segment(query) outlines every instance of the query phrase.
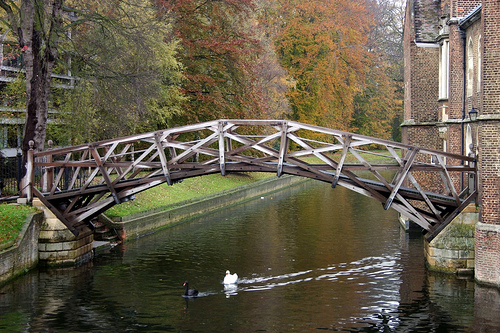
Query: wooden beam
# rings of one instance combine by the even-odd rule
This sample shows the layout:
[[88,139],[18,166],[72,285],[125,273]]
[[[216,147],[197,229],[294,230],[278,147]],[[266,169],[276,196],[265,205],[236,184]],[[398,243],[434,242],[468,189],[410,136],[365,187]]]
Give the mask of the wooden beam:
[[335,188],[342,172],[342,168],[345,161],[345,159],[349,150],[351,142],[351,136],[347,136],[343,142],[343,147],[342,154],[339,161],[337,166],[336,169],[334,178],[332,182],[332,188]]
[[170,173],[168,167],[168,163],[162,143],[164,139],[164,137],[160,135],[156,135],[155,138],[156,145],[157,149],[160,159],[162,169],[168,185],[172,185],[172,182],[170,177]]
[[280,146],[279,153],[277,169],[277,177],[281,177],[283,169],[283,164],[285,160],[285,155],[287,154],[288,148],[288,142],[287,129],[288,127],[286,122],[283,122],[281,128]]
[[219,143],[219,163],[220,167],[221,175],[224,176],[226,175],[225,170],[225,145],[224,124],[223,122],[219,122],[218,132],[219,140],[218,145]]
[[384,209],[387,210],[389,209],[403,182],[405,180],[418,152],[418,149],[411,149],[413,150],[409,150],[409,155],[404,164],[404,166],[402,166],[402,170],[397,174],[399,174],[395,184],[391,193],[385,204]]

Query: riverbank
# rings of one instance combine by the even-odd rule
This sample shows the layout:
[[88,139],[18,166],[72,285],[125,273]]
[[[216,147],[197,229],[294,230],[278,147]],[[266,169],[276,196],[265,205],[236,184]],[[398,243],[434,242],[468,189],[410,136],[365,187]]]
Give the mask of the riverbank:
[[25,221],[19,233],[12,242],[6,243],[0,250],[0,286],[12,280],[18,276],[23,274],[37,266],[39,260],[38,247],[38,240],[40,229],[43,219],[43,212],[38,212],[36,213],[31,213],[25,217]]
[[219,174],[206,175],[198,177],[185,179],[181,182],[175,183],[170,186],[165,183],[149,189],[136,195],[136,199],[112,207],[106,211],[106,215],[112,219],[141,213],[152,210],[174,208],[182,202],[189,200],[197,200],[200,198],[254,183],[260,180],[271,178],[276,178],[276,173],[249,173],[243,172],[241,173],[231,173],[224,177]]
[[[100,217],[99,221],[117,233],[122,241],[138,238],[159,230],[205,214],[263,196],[301,183],[308,180],[305,178],[297,177],[287,175],[280,177],[267,177],[244,185],[195,198],[153,208],[124,216],[115,216],[107,214]],[[101,244],[105,248],[106,244]]]

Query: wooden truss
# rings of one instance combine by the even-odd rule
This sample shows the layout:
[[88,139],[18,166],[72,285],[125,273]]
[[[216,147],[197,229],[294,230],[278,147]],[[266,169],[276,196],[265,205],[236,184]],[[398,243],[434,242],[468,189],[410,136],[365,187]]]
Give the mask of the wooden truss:
[[[380,201],[386,209],[393,208],[422,227],[430,240],[476,197],[475,186],[461,186],[467,178],[471,184],[475,181],[476,168],[475,159],[467,157],[316,126],[282,120],[219,120],[89,144],[37,152],[30,151],[28,168],[32,175],[32,192],[76,235],[78,225],[83,224],[115,205],[134,198],[135,194],[165,182],[170,185],[183,179],[214,173],[249,172],[274,172],[279,176],[286,174],[310,178],[331,183],[333,187],[339,185]],[[456,187],[466,187],[460,191]]]

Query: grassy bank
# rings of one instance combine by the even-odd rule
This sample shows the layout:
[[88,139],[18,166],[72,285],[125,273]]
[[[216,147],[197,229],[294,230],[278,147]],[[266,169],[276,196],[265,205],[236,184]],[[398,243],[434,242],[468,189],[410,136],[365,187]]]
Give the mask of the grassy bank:
[[[193,199],[222,191],[244,185],[269,177],[276,177],[276,173],[267,173],[249,172],[243,173],[229,174],[223,177],[219,174],[215,174],[186,179],[182,183],[178,183],[171,186],[163,184],[147,190],[136,195],[136,199],[113,207],[104,213],[111,218],[116,217],[121,217],[146,211],[159,207],[163,207],[174,206],[181,201]],[[384,151],[376,151],[369,153],[360,153],[368,161],[372,161],[387,162],[378,154],[383,153],[388,154]],[[308,157],[303,160],[309,163],[325,163],[318,158],[314,157]],[[360,163],[351,155],[347,155],[346,163]]]
[[37,211],[37,209],[33,207],[25,205],[1,204],[0,207],[0,248],[14,241],[20,232],[26,219],[28,215],[33,213]]
[[193,199],[222,191],[244,185],[266,178],[275,176],[275,174],[265,173],[257,173],[244,173],[230,174],[224,177],[219,174],[215,174],[192,178],[185,179],[183,182],[174,184],[170,186],[163,184],[147,190],[136,195],[136,199],[128,202],[117,205],[106,211],[106,215],[112,218],[125,216],[146,211],[159,207],[174,206],[181,201]]

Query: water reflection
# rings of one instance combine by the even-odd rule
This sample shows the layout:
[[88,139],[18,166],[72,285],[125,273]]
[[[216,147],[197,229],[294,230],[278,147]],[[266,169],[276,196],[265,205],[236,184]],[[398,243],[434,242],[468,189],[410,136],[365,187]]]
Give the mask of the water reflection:
[[[497,290],[479,287],[469,280],[461,280],[451,276],[430,273],[425,270],[421,235],[408,235],[399,229],[394,211],[383,211],[379,203],[342,189],[332,190],[329,185],[310,182],[304,185],[215,213],[116,247],[87,266],[68,270],[34,271],[0,289],[0,331],[4,332],[186,332],[243,332],[260,331],[277,332],[326,330],[340,332],[493,332],[500,324],[500,298]],[[222,282],[227,269],[239,273],[238,284],[225,286]],[[200,293],[197,298],[183,298],[185,280]]]

